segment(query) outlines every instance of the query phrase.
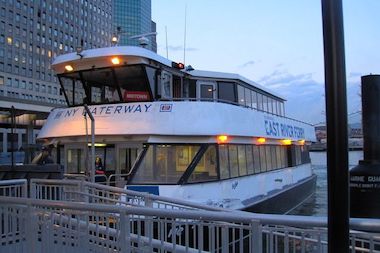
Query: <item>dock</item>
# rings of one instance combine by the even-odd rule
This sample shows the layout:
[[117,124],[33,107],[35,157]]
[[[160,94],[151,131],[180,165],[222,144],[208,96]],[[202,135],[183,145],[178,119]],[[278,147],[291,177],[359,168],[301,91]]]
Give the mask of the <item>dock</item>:
[[[100,184],[79,180],[32,179],[29,181],[22,179],[0,181],[0,211],[1,223],[0,252],[269,252],[327,252],[327,217],[309,217],[305,216],[260,214],[237,211],[193,203],[182,200],[177,200]],[[380,219],[350,219],[350,232],[351,252],[380,252]]]

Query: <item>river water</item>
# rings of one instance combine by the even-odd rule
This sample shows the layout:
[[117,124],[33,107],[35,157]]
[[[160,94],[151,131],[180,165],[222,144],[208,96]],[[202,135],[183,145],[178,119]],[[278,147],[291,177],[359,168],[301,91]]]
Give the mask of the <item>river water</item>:
[[[327,216],[327,163],[326,152],[311,152],[310,155],[313,170],[317,177],[316,191],[314,196],[301,206],[292,212],[291,214],[303,215],[318,216]],[[349,164],[351,168],[357,165],[359,160],[363,159],[363,151],[349,151]]]

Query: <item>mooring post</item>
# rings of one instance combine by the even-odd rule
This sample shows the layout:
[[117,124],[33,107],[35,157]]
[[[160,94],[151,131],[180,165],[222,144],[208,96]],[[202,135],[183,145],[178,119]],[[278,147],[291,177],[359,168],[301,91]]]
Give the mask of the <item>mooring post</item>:
[[328,192],[328,252],[349,252],[349,211],[348,164],[347,113],[346,82],[344,40],[342,0],[322,0],[322,11],[323,27],[324,49],[325,73],[326,117],[327,129],[327,170]]

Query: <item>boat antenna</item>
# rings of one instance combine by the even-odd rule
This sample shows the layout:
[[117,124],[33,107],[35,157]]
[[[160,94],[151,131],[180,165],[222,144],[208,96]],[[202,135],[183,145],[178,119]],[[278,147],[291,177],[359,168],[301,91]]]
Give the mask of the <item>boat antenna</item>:
[[187,3],[185,6],[185,17],[184,32],[184,52],[183,63],[185,66],[186,60],[185,62],[186,57],[185,59],[186,53],[186,31],[187,15]]
[[167,26],[165,26],[166,40],[166,54],[167,60],[169,58],[168,55],[168,45],[167,30]]

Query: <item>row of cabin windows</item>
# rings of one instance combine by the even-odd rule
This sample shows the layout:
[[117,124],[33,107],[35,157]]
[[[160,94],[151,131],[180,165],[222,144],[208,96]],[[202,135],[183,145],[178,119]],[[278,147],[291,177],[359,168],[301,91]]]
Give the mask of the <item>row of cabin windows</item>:
[[[216,90],[217,99],[224,102],[228,102],[263,111],[278,115],[284,116],[285,114],[283,101],[278,100],[270,96],[264,94],[257,91],[252,88],[247,88],[233,82],[226,82],[220,81],[216,82],[217,86],[214,88],[210,86],[209,82],[204,85],[197,85],[197,80],[189,80],[184,82],[184,92],[183,97],[187,98],[191,98],[210,99],[214,98],[213,94]],[[197,89],[200,89],[199,97],[197,97]],[[198,82],[203,82],[199,80]]]
[[[277,115],[285,115],[283,101],[258,90],[253,87],[244,87],[236,82],[214,81],[207,81],[191,79],[184,79],[167,71],[160,71],[150,67],[142,65],[135,65],[113,68],[97,69],[79,72],[67,73],[59,76],[61,85],[64,91],[70,106],[77,105],[85,103],[89,104],[122,102],[151,101],[157,99],[179,99],[188,98],[212,100],[216,99],[223,102],[231,103],[263,111]],[[83,85],[81,79],[86,80]]]
[[155,145],[153,144],[148,146],[147,151],[130,182],[132,184],[177,184],[181,179],[185,177],[185,182],[190,183],[213,181],[221,179],[225,179],[261,173],[287,167],[290,167],[310,162],[308,151],[306,146],[289,146],[267,145],[237,145],[233,144],[223,145],[210,145],[203,151],[201,145]]

